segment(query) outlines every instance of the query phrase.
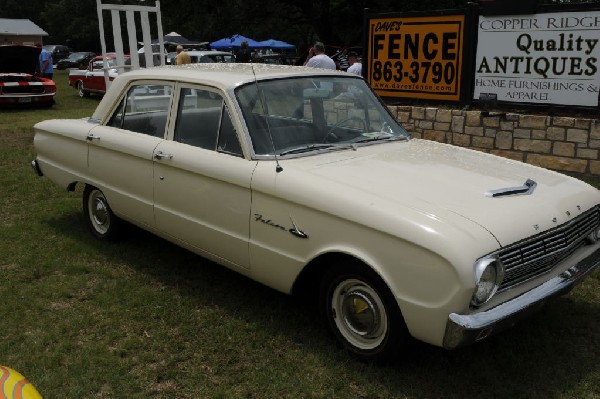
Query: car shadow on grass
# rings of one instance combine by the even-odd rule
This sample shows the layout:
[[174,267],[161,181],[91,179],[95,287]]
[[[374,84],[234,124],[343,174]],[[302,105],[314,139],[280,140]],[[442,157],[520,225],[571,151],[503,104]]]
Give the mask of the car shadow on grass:
[[320,358],[323,364],[337,364],[358,381],[378,393],[377,397],[457,398],[484,397],[504,397],[542,398],[577,397],[597,394],[599,346],[600,328],[600,304],[587,300],[576,291],[551,302],[539,312],[508,330],[474,345],[449,351],[410,339],[404,356],[394,364],[385,366],[373,366],[352,360],[337,347],[312,307],[262,285],[177,246],[152,234],[132,226],[127,227],[125,239],[117,243],[101,242],[84,233],[83,218],[80,214],[72,213],[46,220],[56,234],[87,243],[91,249],[111,263],[124,265],[147,276],[190,300],[193,306],[216,306],[231,316],[268,329],[269,336],[281,337],[300,346],[304,355]]

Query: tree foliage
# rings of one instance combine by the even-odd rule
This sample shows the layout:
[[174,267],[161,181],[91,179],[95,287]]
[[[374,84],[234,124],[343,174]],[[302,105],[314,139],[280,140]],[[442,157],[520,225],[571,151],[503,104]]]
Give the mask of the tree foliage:
[[[390,0],[282,0],[267,3],[237,0],[162,0],[161,5],[162,23],[164,33],[175,31],[189,39],[208,42],[236,34],[241,34],[256,40],[277,39],[295,44],[300,51],[310,46],[316,39],[331,46],[362,45],[364,9],[371,13],[418,11],[464,8],[468,0],[405,0],[401,2]],[[50,34],[47,43],[64,43],[78,50],[100,51],[100,43],[96,0],[56,0],[52,2],[41,0],[2,0],[3,4],[1,18],[28,18]],[[103,0],[103,4],[125,4],[154,5],[153,0]],[[109,35],[111,31],[111,19],[105,17],[105,30]],[[546,0],[539,3],[558,3],[566,0]],[[586,0],[571,0],[567,2],[580,3]]]

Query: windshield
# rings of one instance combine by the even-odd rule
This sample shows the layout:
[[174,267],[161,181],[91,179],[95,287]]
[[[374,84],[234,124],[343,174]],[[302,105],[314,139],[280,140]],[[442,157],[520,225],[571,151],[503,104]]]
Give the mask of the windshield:
[[67,58],[67,60],[72,60],[74,61],[82,59],[86,57],[86,53],[71,53]]
[[282,155],[308,153],[336,148],[346,148],[398,139],[408,139],[408,134],[398,124],[362,79],[339,76],[312,76],[264,81],[246,85],[236,89],[236,95],[241,107],[256,155]]

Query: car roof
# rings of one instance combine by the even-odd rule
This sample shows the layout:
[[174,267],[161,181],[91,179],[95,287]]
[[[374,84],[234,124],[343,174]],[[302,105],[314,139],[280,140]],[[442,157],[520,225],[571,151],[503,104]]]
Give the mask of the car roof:
[[245,82],[264,79],[273,79],[285,77],[313,75],[334,74],[348,76],[348,74],[338,71],[305,67],[281,65],[271,65],[259,63],[197,63],[193,64],[161,66],[130,71],[122,75],[127,79],[162,79],[203,83],[224,87],[233,87]]
[[333,75],[349,78],[363,79],[357,75],[334,70],[296,66],[255,63],[193,63],[193,64],[161,66],[130,71],[119,75],[111,84],[111,88],[104,96],[93,117],[102,118],[106,109],[110,107],[118,98],[124,89],[131,81],[142,80],[140,81],[156,80],[186,82],[193,84],[205,84],[226,91],[241,85],[258,80],[265,80],[292,77]]
[[47,44],[49,45],[45,45],[42,47],[46,49],[63,48],[69,48],[65,45],[53,44]]
[[[104,56],[100,55],[96,55],[92,60],[93,61],[102,60],[105,56],[106,58],[107,59],[115,59],[116,57],[116,53],[108,53]],[[130,57],[127,53],[126,55],[125,53],[124,58],[130,58]]]
[[69,57],[73,57],[83,55],[87,55],[96,54],[92,52],[74,52],[70,54]]

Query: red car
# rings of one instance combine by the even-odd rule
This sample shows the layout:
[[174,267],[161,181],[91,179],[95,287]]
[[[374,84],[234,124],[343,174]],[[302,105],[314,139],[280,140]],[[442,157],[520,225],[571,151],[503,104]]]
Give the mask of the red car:
[[0,105],[16,105],[21,104],[44,105],[51,106],[54,102],[54,97],[56,93],[56,85],[53,80],[36,76],[35,74],[41,49],[40,47],[13,44],[9,45],[0,45]]
[[[102,56],[95,56],[89,63],[87,69],[71,69],[69,72],[69,85],[77,89],[80,97],[86,97],[93,93],[104,94],[106,91],[106,86],[104,74],[104,65]],[[110,82],[118,76],[116,57],[117,56],[111,53],[106,55],[106,61],[109,69],[108,72]],[[126,55],[125,58],[126,64],[128,61],[130,56]]]

